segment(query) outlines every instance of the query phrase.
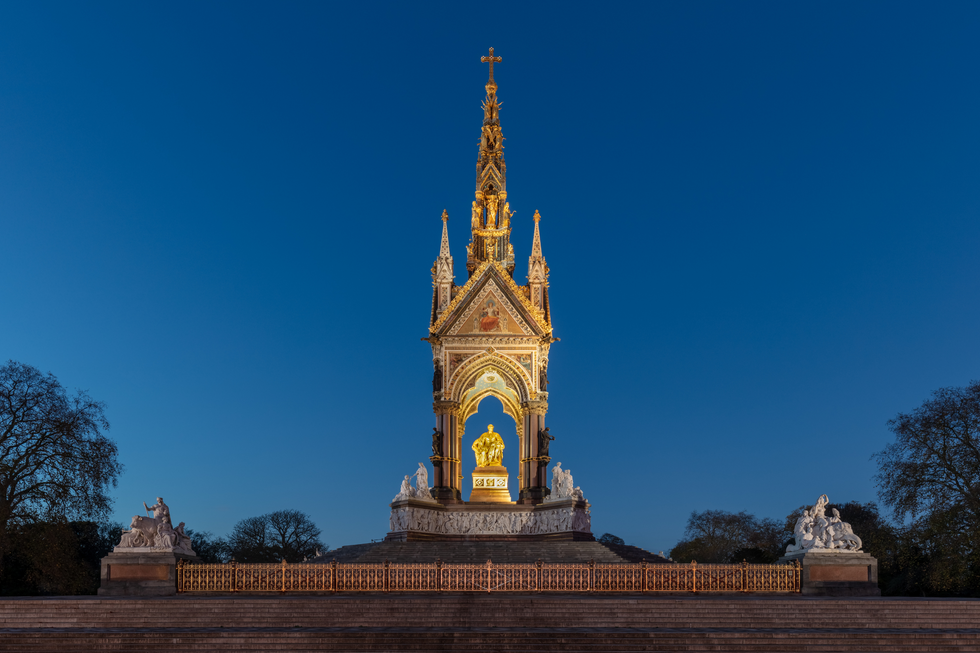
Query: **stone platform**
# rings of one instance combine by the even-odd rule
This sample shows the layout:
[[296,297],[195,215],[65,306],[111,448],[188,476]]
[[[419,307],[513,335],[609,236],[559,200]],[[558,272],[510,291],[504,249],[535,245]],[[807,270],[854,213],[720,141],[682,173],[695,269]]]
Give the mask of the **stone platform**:
[[590,504],[582,499],[568,498],[531,505],[496,502],[472,502],[443,504],[434,500],[407,498],[391,502],[390,530],[385,539],[391,541],[517,541],[521,540],[592,541]]
[[0,651],[259,651],[282,650],[327,651],[707,651],[980,651],[980,601],[943,599],[836,599],[795,596],[748,597],[685,595],[534,595],[434,594],[409,595],[343,595],[316,597],[271,596],[132,598],[28,598],[0,600]]

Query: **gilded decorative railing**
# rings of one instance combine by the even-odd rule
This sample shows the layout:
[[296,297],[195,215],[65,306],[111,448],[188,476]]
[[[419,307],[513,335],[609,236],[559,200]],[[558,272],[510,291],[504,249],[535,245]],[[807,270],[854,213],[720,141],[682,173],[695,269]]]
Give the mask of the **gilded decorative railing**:
[[177,570],[177,590],[182,593],[291,592],[418,592],[422,591],[475,592],[622,592],[639,593],[662,592],[800,592],[801,570],[799,564],[712,564],[588,563],[519,563],[497,564],[489,560],[485,564],[431,563],[404,564],[400,563],[263,563],[194,564],[181,560]]

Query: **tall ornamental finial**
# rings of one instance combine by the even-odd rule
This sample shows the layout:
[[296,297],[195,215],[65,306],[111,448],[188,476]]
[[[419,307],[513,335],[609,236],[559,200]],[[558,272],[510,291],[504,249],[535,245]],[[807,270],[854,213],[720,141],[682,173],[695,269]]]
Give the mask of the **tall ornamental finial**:
[[490,46],[489,51],[489,56],[485,56],[481,57],[481,62],[489,63],[489,81],[493,82],[493,66],[495,62],[498,63],[502,62],[502,58],[499,56],[495,57],[493,53],[494,53],[494,48]]
[[475,200],[472,204],[472,243],[468,246],[467,269],[471,275],[481,262],[494,261],[503,264],[511,275],[514,269],[513,248],[509,241],[511,229],[510,220],[513,213],[507,200],[506,181],[506,166],[504,162],[504,147],[499,114],[502,104],[496,97],[497,85],[493,77],[493,64],[502,62],[502,58],[494,55],[494,50],[490,47],[488,56],[481,57],[481,61],[490,65],[490,78],[485,86],[487,94],[482,106],[484,114],[476,170]]

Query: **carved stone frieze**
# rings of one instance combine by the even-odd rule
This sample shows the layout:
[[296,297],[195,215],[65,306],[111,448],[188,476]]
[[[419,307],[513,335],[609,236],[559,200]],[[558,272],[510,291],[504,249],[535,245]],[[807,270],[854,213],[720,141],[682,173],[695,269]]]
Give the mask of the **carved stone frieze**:
[[390,532],[415,532],[458,535],[468,534],[483,535],[533,535],[570,532],[591,532],[591,518],[588,504],[579,503],[575,505],[563,506],[548,510],[537,510],[494,512],[452,512],[413,506],[401,506],[392,509],[390,519]]

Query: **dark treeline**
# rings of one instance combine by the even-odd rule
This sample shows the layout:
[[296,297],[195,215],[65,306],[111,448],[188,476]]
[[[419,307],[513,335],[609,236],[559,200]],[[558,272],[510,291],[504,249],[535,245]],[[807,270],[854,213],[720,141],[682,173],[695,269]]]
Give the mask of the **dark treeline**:
[[100,562],[119,541],[120,525],[88,521],[60,522],[40,522],[9,527],[7,535],[7,548],[0,577],[0,594],[7,596],[95,594],[100,584]]
[[[974,381],[965,388],[942,388],[913,412],[902,413],[887,423],[896,440],[874,456],[880,470],[875,477],[881,502],[893,510],[891,519],[882,516],[875,502],[828,504],[827,509],[837,508],[863,542],[863,550],[878,558],[879,584],[884,595],[929,596],[980,596],[980,382]],[[784,522],[758,518],[745,512],[735,513],[712,510],[691,513],[683,539],[670,552],[677,562],[775,562],[793,539],[793,528],[806,505],[789,514]]]

